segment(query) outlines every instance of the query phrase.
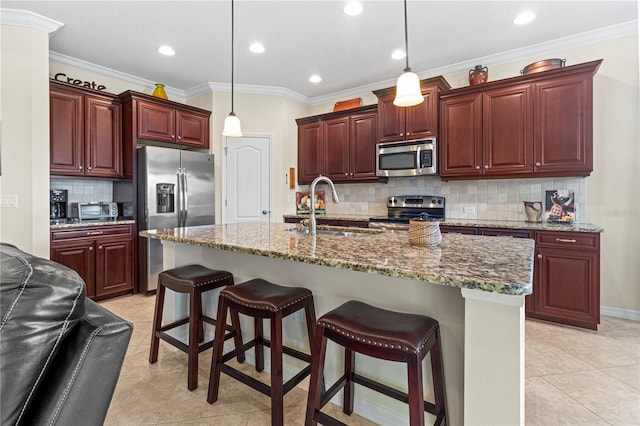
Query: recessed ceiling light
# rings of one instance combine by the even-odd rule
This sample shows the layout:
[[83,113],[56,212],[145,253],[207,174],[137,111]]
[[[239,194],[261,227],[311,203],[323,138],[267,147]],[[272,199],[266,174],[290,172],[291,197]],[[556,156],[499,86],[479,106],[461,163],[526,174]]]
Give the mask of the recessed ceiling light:
[[318,83],[322,81],[322,79],[319,75],[315,74],[309,77],[309,81],[313,83]]
[[158,52],[162,54],[167,56],[171,56],[175,55],[175,51],[169,46],[162,46],[158,48]]
[[515,19],[514,17],[513,23],[517,25],[523,25],[532,22],[535,18],[535,14],[529,11],[527,11],[520,13]]
[[343,7],[343,12],[347,15],[351,16],[355,16],[361,14],[363,10],[363,8],[360,2],[356,1],[350,1]]
[[406,57],[406,53],[402,50],[395,50],[391,55],[392,58],[397,60],[402,59]]
[[264,46],[260,43],[258,42],[254,42],[249,46],[249,50],[254,53],[263,53],[265,50]]

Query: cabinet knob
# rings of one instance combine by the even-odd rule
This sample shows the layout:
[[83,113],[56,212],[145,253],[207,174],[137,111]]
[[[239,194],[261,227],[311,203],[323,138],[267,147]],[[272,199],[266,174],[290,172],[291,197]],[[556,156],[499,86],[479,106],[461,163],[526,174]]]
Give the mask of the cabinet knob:
[[102,250],[103,248],[104,247],[100,245],[98,248],[98,249]]
[[404,133],[400,133],[400,136],[404,136]]
[[347,172],[346,171],[344,175],[347,176],[350,174]]
[[90,166],[87,167],[88,170],[92,170],[92,167]]
[[93,251],[93,247],[89,247],[88,251],[89,249],[89,251]]
[[180,140],[181,140],[181,136],[178,136],[177,139]]
[[410,136],[412,134],[409,132],[407,132],[407,136]]
[[490,167],[487,165],[485,165],[484,168],[487,169]]
[[475,167],[476,169],[480,169],[480,166],[476,165]]
[[537,166],[541,166],[541,163],[540,162],[536,162],[535,165]]
[[175,138],[175,135],[173,134],[170,136],[173,138]]
[[355,174],[352,172],[351,171],[350,176],[353,176]]
[[78,169],[81,170],[83,169],[83,166],[78,166]]
[[542,259],[543,256],[541,254],[537,254],[537,258],[540,259]]

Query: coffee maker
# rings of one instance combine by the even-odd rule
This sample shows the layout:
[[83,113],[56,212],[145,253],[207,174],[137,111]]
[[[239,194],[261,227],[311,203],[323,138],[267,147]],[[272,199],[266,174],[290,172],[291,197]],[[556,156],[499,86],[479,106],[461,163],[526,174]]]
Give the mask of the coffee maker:
[[66,223],[67,219],[67,208],[68,194],[67,190],[54,189],[50,191],[50,223],[53,224]]

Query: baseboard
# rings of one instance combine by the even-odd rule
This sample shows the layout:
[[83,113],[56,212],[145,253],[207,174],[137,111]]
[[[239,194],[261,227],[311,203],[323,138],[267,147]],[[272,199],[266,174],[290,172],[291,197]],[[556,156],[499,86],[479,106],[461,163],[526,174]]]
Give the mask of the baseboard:
[[640,322],[640,311],[636,310],[612,307],[601,305],[600,308],[600,315],[618,318],[631,320]]
[[[391,425],[408,424],[408,408],[404,417],[402,414],[379,405],[377,402],[360,396],[355,391],[354,400],[354,412],[359,415],[379,424],[386,425]],[[255,366],[255,353],[252,349],[245,353],[245,362]],[[264,356],[264,371],[270,373],[270,355],[269,351],[265,351]],[[291,377],[299,372],[285,365],[283,367],[284,378]],[[337,392],[339,393],[332,398],[331,402],[342,407],[342,392]],[[226,353],[234,348],[232,341],[226,341],[224,351]]]

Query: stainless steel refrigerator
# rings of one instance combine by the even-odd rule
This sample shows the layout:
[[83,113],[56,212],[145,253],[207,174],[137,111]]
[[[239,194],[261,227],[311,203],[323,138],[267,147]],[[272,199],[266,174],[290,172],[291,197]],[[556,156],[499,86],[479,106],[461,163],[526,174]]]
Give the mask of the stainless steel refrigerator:
[[[214,156],[206,153],[151,146],[137,148],[137,194],[138,230],[204,225],[215,223],[214,198]],[[159,240],[139,237],[138,251],[139,291],[144,293],[157,289],[157,276],[163,269],[162,246]]]

